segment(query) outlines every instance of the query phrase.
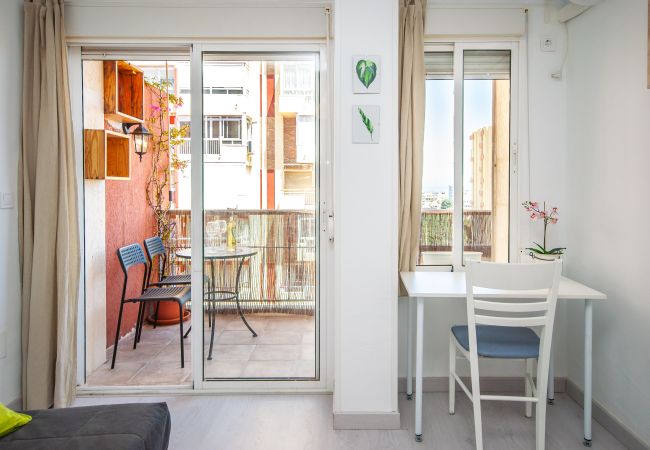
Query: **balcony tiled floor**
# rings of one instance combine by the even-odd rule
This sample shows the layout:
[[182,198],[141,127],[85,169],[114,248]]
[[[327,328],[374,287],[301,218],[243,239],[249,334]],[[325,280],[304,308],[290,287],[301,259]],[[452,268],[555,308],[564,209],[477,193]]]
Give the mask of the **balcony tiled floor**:
[[[315,329],[314,316],[277,314],[247,314],[247,319],[259,336],[254,338],[237,315],[231,314],[217,315],[213,356],[211,361],[205,360],[204,369],[206,378],[312,378],[315,373]],[[153,328],[146,324],[138,348],[133,350],[133,335],[129,335],[120,341],[115,369],[110,370],[110,360],[112,356],[112,347],[107,350],[107,361],[87,377],[87,386],[183,385],[192,383],[191,366],[191,335],[185,341],[185,369],[180,369],[180,350],[178,325]],[[204,353],[207,357],[211,329],[206,324],[204,339]]]

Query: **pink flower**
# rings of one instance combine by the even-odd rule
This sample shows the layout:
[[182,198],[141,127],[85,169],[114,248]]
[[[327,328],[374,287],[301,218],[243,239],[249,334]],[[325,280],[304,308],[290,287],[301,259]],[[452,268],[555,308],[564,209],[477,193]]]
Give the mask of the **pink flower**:
[[153,104],[155,105],[151,105],[151,109],[156,112],[160,111],[160,109],[161,109],[159,105]]
[[537,214],[533,212],[530,217],[531,219],[535,219],[537,218]]
[[546,211],[542,211],[541,213],[540,211],[540,218],[546,218],[547,216],[547,215]]
[[537,208],[538,206],[538,202],[530,202],[530,206],[533,208]]
[[552,224],[556,224],[558,221],[558,219],[556,218],[552,218],[551,221]]
[[553,207],[552,210],[552,212],[556,213],[558,212],[558,208],[557,207]]

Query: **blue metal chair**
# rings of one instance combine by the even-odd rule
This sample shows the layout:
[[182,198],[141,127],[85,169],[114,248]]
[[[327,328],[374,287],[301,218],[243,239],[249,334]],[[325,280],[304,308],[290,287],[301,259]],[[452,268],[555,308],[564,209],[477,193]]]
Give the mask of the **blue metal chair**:
[[[189,302],[191,295],[190,286],[147,287],[149,273],[147,260],[143,251],[139,244],[133,244],[121,248],[117,250],[117,255],[121,265],[124,275],[124,282],[122,292],[112,359],[111,368],[114,368],[117,354],[122,317],[124,305],[127,303],[139,303],[139,309],[133,348],[136,348],[141,336],[143,322],[145,314],[145,305],[151,302],[156,304],[161,301],[172,301],[177,303],[179,307],[180,327],[181,368],[184,368],[183,321],[183,307],[188,300]],[[132,268],[140,265],[144,266],[144,273],[142,283],[141,296],[133,298],[126,298],[126,291],[128,283],[128,271]]]
[[[167,263],[167,254],[162,240],[158,235],[144,240],[145,251],[149,262],[149,271],[147,281],[148,286],[159,286],[191,285],[191,274],[175,275],[166,275]],[[151,282],[151,274],[153,271],[155,257],[162,258],[161,273],[159,281]]]
[[[144,246],[149,265],[147,279],[147,287],[191,286],[191,274],[175,275],[166,275],[167,264],[168,262],[167,253],[162,240],[158,235],[144,240]],[[151,282],[151,277],[154,267],[155,257],[159,257],[158,262],[162,261],[159,281]],[[154,328],[156,328],[158,319],[159,303],[157,303],[155,308],[154,319]]]

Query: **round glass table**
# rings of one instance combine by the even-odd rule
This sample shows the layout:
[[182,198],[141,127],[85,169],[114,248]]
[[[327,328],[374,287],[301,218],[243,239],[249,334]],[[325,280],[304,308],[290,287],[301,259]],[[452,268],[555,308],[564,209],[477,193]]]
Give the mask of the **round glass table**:
[[[209,325],[212,327],[209,351],[207,360],[211,360],[213,348],[215,329],[216,328],[215,321],[216,306],[217,302],[235,301],[238,313],[243,322],[253,335],[253,337],[257,337],[257,334],[249,324],[244,315],[239,300],[239,287],[241,276],[241,270],[246,259],[256,254],[257,250],[247,247],[238,247],[233,250],[229,250],[223,247],[205,247],[203,254],[204,260],[210,261],[210,275],[209,279],[210,287],[206,293],[207,295],[206,301],[210,303],[209,312]],[[216,286],[216,261],[225,261],[227,260],[234,260],[237,265],[235,284],[230,288]],[[191,259],[191,248],[187,248],[176,251],[176,257],[184,259]]]

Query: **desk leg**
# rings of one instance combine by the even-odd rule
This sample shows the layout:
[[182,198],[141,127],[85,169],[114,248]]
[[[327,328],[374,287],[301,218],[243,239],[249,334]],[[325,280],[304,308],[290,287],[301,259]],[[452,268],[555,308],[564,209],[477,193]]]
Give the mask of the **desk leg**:
[[417,442],[422,442],[422,402],[423,398],[422,389],[423,359],[423,302],[422,298],[417,298],[416,337],[416,372],[415,376],[416,380],[415,393],[415,438]]
[[584,374],[584,445],[588,447],[592,446],[592,344],[593,310],[593,304],[591,300],[585,300],[584,311]]
[[547,405],[554,405],[554,393],[555,395],[554,386],[554,360],[555,356],[554,349],[555,348],[554,339],[552,339],[550,354],[548,382],[547,389]]
[[410,297],[408,300],[408,308],[407,312],[408,316],[407,335],[407,373],[406,388],[407,400],[412,400],[413,396],[413,327],[415,303]]

